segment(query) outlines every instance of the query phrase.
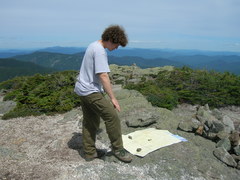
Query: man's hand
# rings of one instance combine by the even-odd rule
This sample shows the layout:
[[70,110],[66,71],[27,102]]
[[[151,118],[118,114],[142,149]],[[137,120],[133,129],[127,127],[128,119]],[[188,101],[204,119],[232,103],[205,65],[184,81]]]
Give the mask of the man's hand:
[[121,111],[120,106],[117,100],[118,99],[113,98],[115,99],[111,99],[111,101],[113,105],[118,111],[119,113]]
[[120,113],[120,106],[117,100],[114,95],[114,94],[112,90],[112,88],[109,77],[107,73],[99,73],[99,78],[102,84],[104,89],[110,98],[113,105]]

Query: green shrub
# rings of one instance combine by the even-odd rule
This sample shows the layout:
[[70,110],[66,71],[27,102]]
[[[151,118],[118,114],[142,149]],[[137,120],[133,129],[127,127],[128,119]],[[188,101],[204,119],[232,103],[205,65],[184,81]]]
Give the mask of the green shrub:
[[175,107],[177,106],[178,102],[178,98],[176,93],[170,89],[164,88],[160,90],[159,90],[157,94],[148,94],[147,96],[147,100],[154,106],[156,106],[166,108],[171,110]]
[[221,73],[213,71],[199,70],[193,70],[188,67],[184,67],[182,68],[176,68],[172,71],[160,71],[155,79],[151,81],[145,82],[143,81],[137,84],[130,84],[126,85],[126,89],[134,89],[139,91],[147,97],[147,98],[153,105],[170,109],[174,107],[179,103],[201,104],[200,105],[208,104],[213,107],[221,107],[231,105],[240,105],[240,77],[230,73],[229,72]]
[[76,95],[74,91],[75,79],[78,72],[74,71],[66,71],[62,72],[58,72],[53,74],[43,75],[37,74],[33,76],[26,77],[21,81],[15,81],[18,79],[11,80],[1,83],[0,82],[0,87],[8,91],[3,100],[14,100],[17,102],[17,106],[11,111],[3,116],[4,119],[7,119],[21,116],[38,115],[45,113],[47,114],[62,113],[70,110],[80,105],[80,98]]

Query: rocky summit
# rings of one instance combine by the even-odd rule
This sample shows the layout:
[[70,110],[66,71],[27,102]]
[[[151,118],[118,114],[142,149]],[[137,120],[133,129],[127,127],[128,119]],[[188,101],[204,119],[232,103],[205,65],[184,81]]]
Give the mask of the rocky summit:
[[[189,141],[179,143],[159,149],[142,158],[133,155],[133,160],[130,164],[126,164],[119,161],[109,153],[104,159],[97,159],[87,163],[83,158],[81,132],[82,112],[80,107],[64,114],[49,116],[44,115],[35,117],[31,116],[23,118],[18,118],[7,120],[0,120],[0,179],[39,179],[46,180],[51,179],[66,180],[73,180],[77,179],[86,180],[111,180],[115,179],[120,180],[133,180],[137,179],[146,180],[164,180],[169,179],[174,180],[185,179],[208,180],[214,180],[218,179],[223,180],[239,179],[240,175],[239,164],[239,128],[240,120],[239,107],[232,107],[210,110],[208,106],[196,106],[185,104],[180,105],[172,111],[162,108],[158,108],[154,107],[147,101],[143,95],[136,91],[123,89],[119,86],[115,86],[114,90],[122,110],[119,114],[121,121],[123,134],[127,134],[134,131],[151,127],[168,130],[172,133],[183,137]],[[110,145],[103,122],[101,122],[96,144],[98,148],[103,149],[108,152],[110,151]],[[0,105],[2,110],[1,114],[5,113],[9,108],[12,103],[0,101]]]

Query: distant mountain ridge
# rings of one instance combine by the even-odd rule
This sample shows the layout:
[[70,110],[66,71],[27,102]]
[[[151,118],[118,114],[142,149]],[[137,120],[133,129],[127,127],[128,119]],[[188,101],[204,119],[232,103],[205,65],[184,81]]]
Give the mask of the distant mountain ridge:
[[171,65],[170,66],[180,67],[184,66],[184,64],[180,62],[178,62],[163,58],[147,59],[141,57],[127,56],[121,57],[109,56],[109,62],[110,64],[125,65],[132,66],[130,65],[136,64],[138,67],[143,68],[150,68],[155,67]]
[[[54,68],[60,70],[79,70],[84,54],[82,51],[82,53],[72,54],[71,55],[65,54],[56,53],[44,52],[33,52],[35,53],[25,55],[21,55],[13,57],[14,58],[21,61],[36,63],[37,64],[45,67],[49,67]],[[146,68],[162,66],[169,65],[180,67],[184,65],[180,62],[176,62],[166,59],[162,58],[150,59],[145,59],[140,57],[136,57],[130,56],[122,57],[108,56],[109,64],[126,65],[131,65],[135,63],[138,66],[142,68]]]
[[216,56],[196,55],[192,56],[178,56],[170,58],[177,62],[180,62],[194,69],[198,69],[215,70],[221,72],[223,72],[228,71],[236,74],[240,74],[240,56],[235,55],[221,56],[220,55]]
[[136,56],[149,59],[160,58],[160,57],[163,58],[171,59],[171,57],[180,56],[192,56],[196,55],[213,56],[228,56],[235,55],[240,56],[240,52],[224,52],[212,51],[194,50],[187,50],[169,49],[151,49],[133,48],[120,48],[116,51],[113,51],[109,52],[109,55],[121,57],[124,56]]
[[59,70],[78,70],[80,67],[84,54],[85,53],[69,54],[52,53],[48,52],[33,52],[35,53],[25,55],[21,55],[13,57],[13,58],[21,61],[30,62],[46,67],[50,67]]
[[[124,56],[122,57],[109,55],[109,64],[126,65],[130,65],[135,64],[142,68],[147,68],[163,66],[169,65],[177,67],[188,66],[194,69],[199,69],[214,70],[222,72],[228,71],[236,74],[240,74],[240,56],[235,55],[213,56],[200,55],[184,56],[175,56],[167,58],[156,58],[148,59],[136,56]],[[45,52],[35,52],[31,54],[16,56],[12,58],[14,58],[21,61],[32,62],[45,67],[49,67],[54,68],[60,70],[79,70],[84,54],[84,52],[73,54],[65,54]]]
[[56,70],[51,68],[43,67],[31,62],[24,62],[18,61],[14,59],[10,59],[6,58],[7,59],[0,59],[0,82],[13,78],[17,76],[26,76],[33,75],[37,73],[44,74],[50,73],[56,71]]
[[69,54],[74,54],[78,53],[83,52],[87,49],[84,47],[64,47],[56,46],[54,47],[50,47],[38,50],[40,52],[50,52],[54,53]]
[[[224,56],[235,55],[240,56],[240,52],[218,51],[195,50],[187,49],[189,50],[173,49],[158,49],[136,48],[121,48],[121,47],[116,51],[109,52],[109,55],[112,56],[122,57],[125,56],[136,56],[149,59],[160,58],[168,58],[176,56],[189,56],[198,55],[215,56],[219,56],[217,55]],[[44,52],[60,53],[65,54],[74,54],[84,52],[86,49],[86,47],[66,47],[56,46],[54,47],[41,48],[29,49],[0,49],[0,58],[5,58],[12,57],[18,55],[23,55],[32,53],[37,51]]]
[[[187,66],[194,69],[200,69],[213,70],[221,72],[227,71],[235,74],[240,75],[240,56],[236,53],[231,55],[231,52],[224,52],[214,55],[215,52],[210,52],[211,55],[201,54],[194,54],[200,51],[182,51],[151,49],[124,48],[120,48],[116,51],[108,52],[110,64],[125,65],[130,65],[135,64],[141,68],[147,68],[163,66],[169,65],[177,67]],[[11,58],[13,63],[13,59],[24,62],[30,62],[38,65],[40,69],[31,72],[51,72],[53,68],[55,71],[72,70],[79,70],[84,54],[84,48],[72,48],[56,47],[52,47],[32,52],[25,50],[22,51],[14,50],[9,51],[10,54],[26,53],[28,54],[14,56]],[[8,74],[10,78],[19,75],[32,75],[29,73],[30,69],[34,70],[34,68],[29,65],[24,66],[24,64],[20,65],[18,61],[18,67],[1,67],[1,73],[2,80],[8,79],[7,76]],[[49,71],[43,69],[45,66]],[[4,52],[0,50],[0,58],[2,52]],[[182,53],[184,55],[179,55]],[[22,72],[20,72],[20,68]],[[25,68],[28,67],[29,69]]]

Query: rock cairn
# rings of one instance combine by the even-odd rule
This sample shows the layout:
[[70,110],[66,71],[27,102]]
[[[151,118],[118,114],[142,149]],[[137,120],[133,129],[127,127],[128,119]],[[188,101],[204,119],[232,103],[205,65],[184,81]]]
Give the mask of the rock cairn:
[[235,130],[234,122],[231,117],[227,115],[222,113],[220,110],[216,109],[210,110],[208,104],[204,106],[200,106],[196,107],[196,113],[191,118],[191,119],[180,122],[178,126],[179,129],[187,132],[191,132],[216,142],[216,148],[213,152],[214,156],[224,163],[231,167],[236,168],[240,170],[240,133],[236,128]]

